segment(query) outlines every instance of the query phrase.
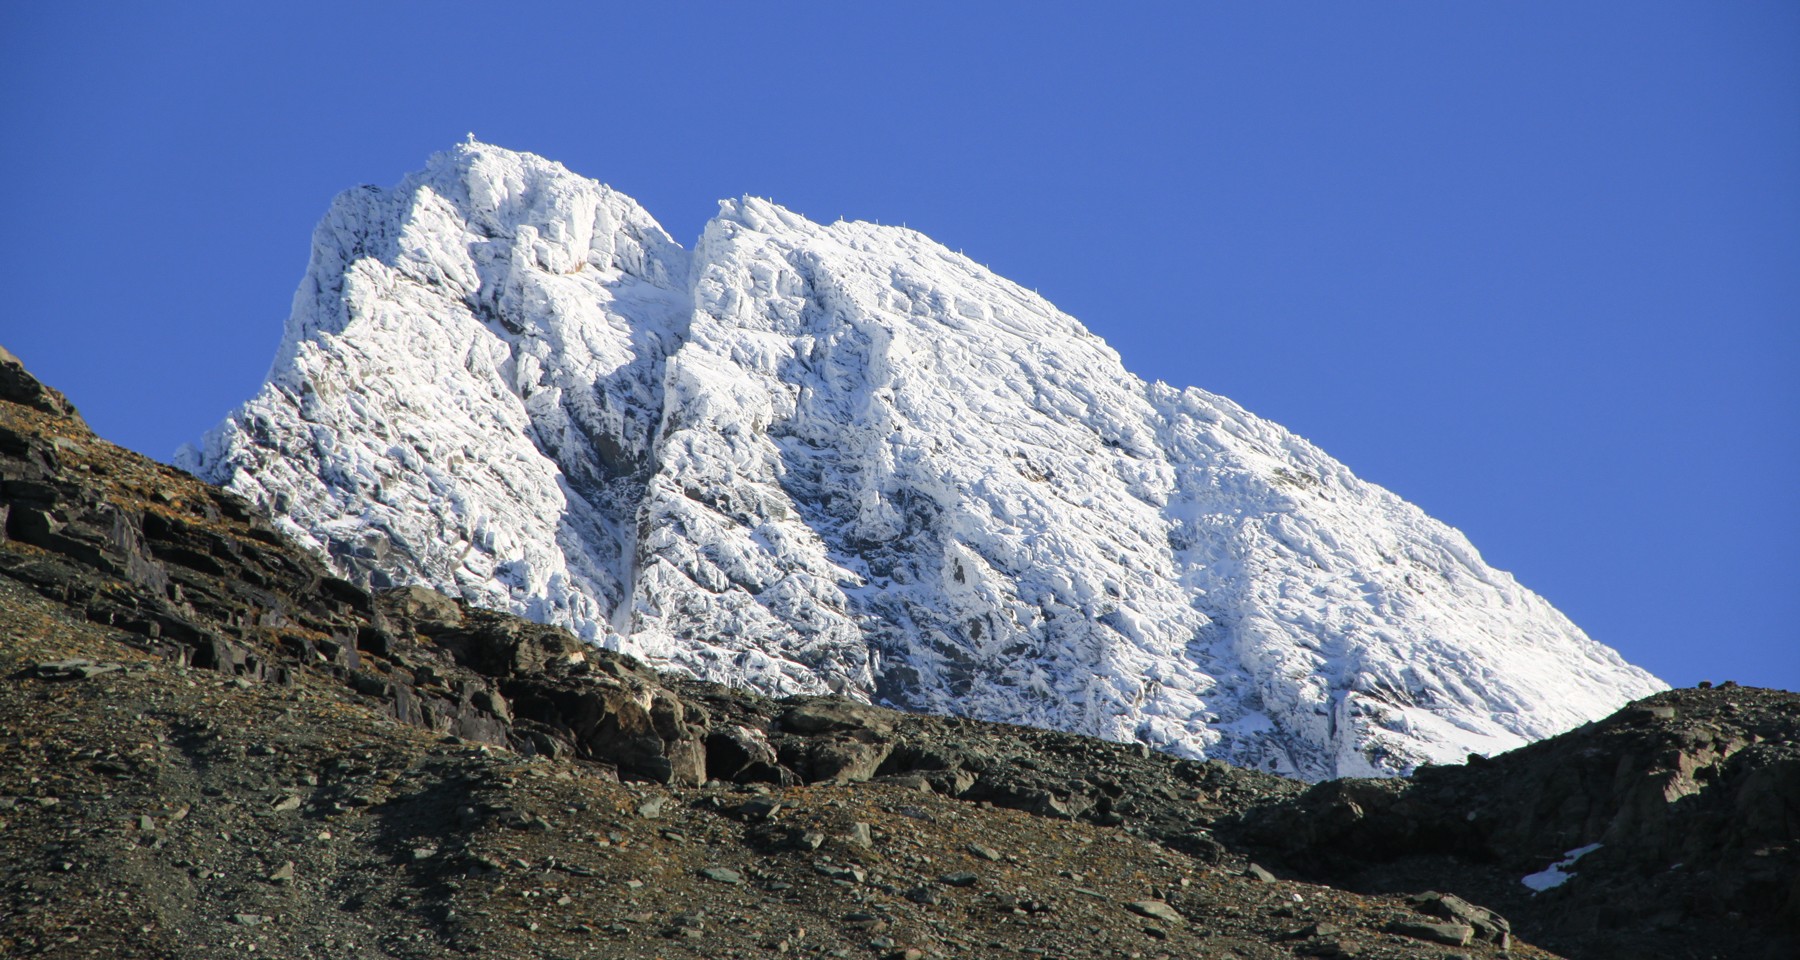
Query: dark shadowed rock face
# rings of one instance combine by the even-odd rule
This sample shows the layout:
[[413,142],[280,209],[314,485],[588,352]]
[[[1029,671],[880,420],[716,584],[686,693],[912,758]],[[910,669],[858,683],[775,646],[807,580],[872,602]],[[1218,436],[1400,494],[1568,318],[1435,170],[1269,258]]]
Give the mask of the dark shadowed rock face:
[[0,400],[33,408],[45,412],[58,415],[75,416],[77,411],[60,392],[46,386],[29,373],[18,358],[4,347],[0,347]]
[[[0,955],[85,955],[85,949],[139,956],[297,955],[303,944],[379,942],[391,956],[688,955],[719,937],[741,956],[982,956],[1037,950],[1065,957],[1144,956],[1547,956],[1520,941],[1550,940],[1571,957],[1788,956],[1796,923],[1797,697],[1742,688],[1662,693],[1604,722],[1478,765],[1426,769],[1410,781],[1339,781],[1316,785],[1063,733],[896,712],[821,696],[778,699],[658,674],[632,659],[582,645],[566,632],[464,605],[420,587],[369,595],[287,541],[240,499],[94,438],[63,399],[4,356],[0,371],[0,854]],[[1533,895],[1518,881],[1595,842],[1564,884]],[[1366,897],[1297,880],[1412,896]]]
[[1772,941],[1790,945],[1800,928],[1800,698],[1791,692],[1733,686],[1672,690],[1641,700],[1605,720],[1497,757],[1455,767],[1425,768],[1407,781],[1346,780],[1319,784],[1295,798],[1247,811],[1224,832],[1292,865],[1298,875],[1367,890],[1397,890],[1439,885],[1462,891],[1518,920],[1521,934],[1576,956],[1757,956]]

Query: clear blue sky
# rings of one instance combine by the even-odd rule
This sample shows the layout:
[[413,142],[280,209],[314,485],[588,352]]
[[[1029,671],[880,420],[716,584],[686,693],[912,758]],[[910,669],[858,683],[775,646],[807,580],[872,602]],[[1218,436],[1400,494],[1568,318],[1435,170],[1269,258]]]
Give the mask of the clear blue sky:
[[0,192],[9,222],[0,235],[0,339],[79,404],[102,435],[163,459],[250,394],[266,371],[317,220],[336,191],[365,182],[389,185],[465,135],[545,155],[631,194],[688,244],[721,197],[762,194],[812,217],[904,221],[1044,294],[1112,343],[1139,374],[1222,393],[1312,439],[1348,465],[1465,531],[1486,556],[1637,663],[1680,685],[1708,678],[1800,689],[1800,3],[1275,3],[529,4],[311,2],[279,5],[20,3],[0,5]]

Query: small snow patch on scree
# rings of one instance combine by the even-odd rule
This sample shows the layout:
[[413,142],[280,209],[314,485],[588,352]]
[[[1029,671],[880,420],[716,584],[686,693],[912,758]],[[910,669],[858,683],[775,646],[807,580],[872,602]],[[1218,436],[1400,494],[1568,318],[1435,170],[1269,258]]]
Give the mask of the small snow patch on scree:
[[1584,856],[1600,848],[1601,844],[1595,843],[1573,849],[1565,852],[1564,859],[1539,872],[1522,877],[1520,882],[1537,893],[1560,886],[1568,881],[1574,875],[1566,871]]

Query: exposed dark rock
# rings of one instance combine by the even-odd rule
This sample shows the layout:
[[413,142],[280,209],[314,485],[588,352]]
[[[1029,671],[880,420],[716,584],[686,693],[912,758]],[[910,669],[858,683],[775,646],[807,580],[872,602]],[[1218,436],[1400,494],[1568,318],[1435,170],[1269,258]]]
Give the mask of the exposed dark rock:
[[1401,921],[1397,921],[1390,925],[1390,930],[1404,936],[1452,946],[1466,946],[1472,939],[1474,931],[1468,924]]
[[853,702],[830,700],[810,700],[789,708],[781,715],[779,723],[782,730],[806,735],[852,731],[865,732],[877,736],[893,733],[893,722],[887,717],[888,712]]
[[33,408],[51,414],[70,417],[76,416],[76,409],[61,393],[44,385],[28,372],[20,360],[4,347],[0,347],[0,400]]
[[30,668],[30,675],[42,679],[64,679],[83,680],[124,669],[120,664],[102,664],[80,659],[66,660],[37,664]]
[[[1792,943],[1800,928],[1800,696],[1739,686],[1662,692],[1570,733],[1462,767],[1425,767],[1407,780],[1345,780],[1318,784],[1293,799],[1252,809],[1220,826],[1223,834],[1289,867],[1297,876],[1368,891],[1455,890],[1465,899],[1433,894],[1422,910],[1472,925],[1483,940],[1502,944],[1511,931],[1579,957],[1761,955],[1764,943]],[[1567,881],[1537,893],[1521,881],[1581,850],[1590,850],[1566,869]],[[1466,901],[1484,903],[1511,917],[1511,923]]]
[[455,600],[429,588],[415,585],[387,591],[381,598],[383,609],[391,618],[409,626],[416,631],[436,631],[461,626],[463,613]]
[[707,778],[740,782],[783,782],[782,770],[774,749],[763,732],[735,724],[721,724],[709,732],[704,740]]
[[1474,905],[1454,895],[1430,891],[1408,898],[1408,902],[1423,912],[1472,927],[1475,937],[1492,942],[1505,949],[1510,943],[1511,925],[1505,918],[1485,908]]
[[[1737,686],[1663,693],[1569,735],[1462,767],[1427,767],[1408,781],[1343,781],[1314,785],[1066,734],[892,711],[823,697],[779,701],[657,673],[571,636],[414,587],[370,595],[286,541],[239,499],[95,439],[64,401],[0,356],[0,629],[0,705],[0,843],[17,871],[0,870],[0,954],[31,956],[145,927],[104,911],[159,890],[142,908],[173,930],[227,929],[264,939],[263,955],[296,955],[318,930],[352,943],[350,918],[380,914],[394,955],[531,955],[564,934],[605,941],[596,955],[656,956],[659,928],[683,938],[744,936],[728,952],[775,949],[825,956],[929,947],[927,956],[1043,948],[1019,930],[1041,930],[1060,955],[1126,956],[1155,936],[1174,954],[1233,951],[1243,956],[1419,956],[1420,938],[1492,957],[1517,936],[1584,958],[1793,955],[1800,905],[1800,696]],[[40,921],[51,876],[60,900],[104,916],[78,933]],[[511,911],[480,891],[503,877],[538,912],[504,921],[451,910]],[[1535,894],[1518,881],[1594,844],[1563,884]],[[785,911],[804,895],[812,921],[756,931],[760,911]],[[682,897],[720,907],[714,919],[630,906]],[[182,956],[187,942],[152,926],[142,956]],[[843,938],[847,903],[880,905],[856,938]],[[129,893],[100,877],[156,864]],[[960,928],[914,923],[914,913],[983,929],[953,950]],[[1097,862],[1107,879],[1079,879],[1065,862]],[[1352,896],[1303,880],[1413,898]],[[359,853],[340,861],[330,851],[353,832]],[[241,955],[226,936],[196,955]],[[605,896],[558,903],[591,886]]]

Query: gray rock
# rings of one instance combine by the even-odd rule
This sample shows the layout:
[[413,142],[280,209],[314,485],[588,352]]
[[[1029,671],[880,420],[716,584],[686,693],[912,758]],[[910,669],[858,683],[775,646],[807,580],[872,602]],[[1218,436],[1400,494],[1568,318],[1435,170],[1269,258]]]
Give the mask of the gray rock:
[[880,735],[892,734],[893,724],[880,709],[861,704],[841,701],[820,701],[791,707],[779,718],[783,730],[810,735],[832,732],[858,730]]
[[906,899],[922,905],[933,906],[941,903],[941,898],[935,887],[929,886],[918,886],[908,890],[904,895]]
[[760,821],[774,818],[780,811],[783,806],[781,802],[770,797],[756,797],[739,805],[736,809],[738,815],[752,821]]
[[639,804],[636,808],[637,815],[643,818],[650,819],[660,817],[667,805],[669,797],[663,796],[654,796]]
[[993,848],[977,843],[970,843],[964,848],[968,853],[985,860],[996,862],[1002,860],[1002,854]]
[[485,612],[463,616],[459,625],[432,624],[443,628],[432,637],[438,644],[448,650],[458,663],[489,677],[525,677],[557,672],[587,659],[586,648],[568,630],[499,616]]
[[37,664],[31,669],[31,675],[41,679],[72,680],[82,680],[123,670],[123,666],[115,663],[97,663],[83,659],[69,659]]
[[1173,924],[1185,923],[1185,918],[1165,901],[1151,899],[1128,902],[1125,906],[1128,910],[1141,916]]
[[808,783],[825,782],[857,782],[869,779],[888,757],[893,749],[893,743],[838,737],[808,740],[797,752],[799,767]]
[[830,879],[845,880],[856,883],[860,883],[867,877],[863,870],[853,867],[843,867],[826,863],[815,863],[813,867],[815,872]]
[[734,885],[742,883],[743,877],[737,870],[726,867],[708,867],[698,871],[701,876],[717,882]]
[[944,875],[938,878],[938,882],[947,886],[964,888],[974,886],[979,880],[976,874],[968,872],[957,872]]
[[1450,894],[1429,891],[1409,898],[1409,903],[1422,912],[1473,927],[1477,938],[1497,944],[1503,948],[1510,945],[1510,922],[1498,914]]
[[1244,875],[1260,882],[1267,883],[1277,882],[1277,878],[1270,871],[1255,863],[1250,863],[1244,871]]
[[43,384],[30,374],[18,358],[0,346],[0,399],[32,407],[47,413],[68,416],[76,416],[76,408],[58,391]]
[[852,929],[873,933],[886,930],[889,925],[886,919],[876,913],[862,912],[852,912],[844,916],[843,921],[845,926]]
[[1450,922],[1440,923],[1397,921],[1388,926],[1391,932],[1409,937],[1452,946],[1467,946],[1474,937],[1474,928],[1466,924]]
[[779,762],[775,751],[763,733],[735,724],[727,724],[711,730],[704,740],[707,770],[710,776],[727,781],[764,780],[778,779]]
[[390,613],[421,626],[460,626],[463,620],[461,611],[455,600],[427,587],[415,585],[401,588],[384,593],[381,598]]

